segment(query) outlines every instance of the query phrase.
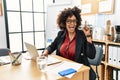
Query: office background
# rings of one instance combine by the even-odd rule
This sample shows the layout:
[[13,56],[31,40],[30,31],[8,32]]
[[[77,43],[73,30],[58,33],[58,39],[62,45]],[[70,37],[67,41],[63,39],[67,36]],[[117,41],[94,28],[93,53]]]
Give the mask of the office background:
[[[38,49],[44,48],[46,45],[46,40],[45,42],[46,35],[47,37],[49,33],[48,31],[50,31],[51,27],[47,23],[52,21],[54,23],[55,18],[54,20],[53,18],[56,14],[56,12],[54,12],[54,9],[51,13],[51,15],[47,16],[48,12],[49,13],[47,9],[47,5],[53,5],[53,4],[60,5],[68,5],[72,7],[73,6],[79,6],[77,7],[81,8],[81,0],[11,0],[13,1],[7,0],[1,0],[2,2],[2,6],[3,14],[4,15],[0,16],[0,48],[6,48],[6,47],[10,48],[12,52],[17,51],[22,51],[26,50],[24,46],[24,41],[34,44]],[[120,56],[119,52],[120,48],[120,44],[118,43],[112,42],[109,43],[105,41],[95,41],[94,39],[94,43],[97,43],[97,45],[102,47],[104,51],[104,56],[100,66],[98,67],[99,69],[100,80],[117,80],[120,74],[120,60],[119,56]],[[97,14],[82,16],[82,24],[84,24],[84,21],[87,20],[88,24],[92,25],[94,27],[101,27],[106,28],[106,22],[107,20],[111,20],[111,26],[120,25],[120,19],[119,21],[120,15],[120,5],[119,7],[120,0],[113,0],[115,1],[113,10],[114,10],[113,14]],[[18,4],[18,2],[20,2],[20,6],[16,5],[18,7],[13,7],[15,3]],[[19,11],[15,10],[10,10],[13,9],[19,9],[17,8],[21,6],[21,8]],[[16,17],[21,19],[21,23],[20,21],[16,21]],[[5,4],[3,7],[3,1],[7,1],[7,3],[4,3]],[[97,0],[100,1],[108,1],[106,0]],[[17,13],[15,14],[9,14],[11,13]],[[8,20],[8,23],[4,21]],[[52,30],[54,27],[55,26],[52,26]],[[18,35],[16,37],[16,34],[20,34]],[[24,37],[20,38],[22,34],[22,36]],[[111,55],[114,53],[116,55]],[[11,25],[15,25],[16,26],[11,26]],[[58,7],[57,5],[55,9]],[[4,13],[4,9],[5,11],[6,13]],[[21,15],[21,17],[17,17]],[[7,16],[5,16],[6,14],[7,13]],[[48,30],[47,32],[46,27]],[[10,30],[7,32],[5,31]],[[55,3],[52,2],[55,1]],[[22,30],[19,29],[23,28],[22,29]],[[45,33],[48,32],[48,34]],[[36,7],[39,6],[41,7]],[[110,1],[112,0],[108,0]],[[13,6],[11,6],[12,4]],[[56,6],[52,6],[54,7]],[[37,23],[37,27],[36,25]],[[48,25],[48,27],[46,26]],[[9,40],[8,38],[9,36]],[[111,58],[112,56],[112,60]],[[4,7],[5,6],[7,7]],[[6,19],[7,18],[9,19]],[[10,22],[12,23],[9,23]],[[113,51],[110,51],[111,50]],[[115,78],[117,79],[114,79]]]
[[[45,46],[45,34],[46,20],[47,16],[46,18],[47,12],[47,5],[54,4],[69,4],[72,6],[77,6],[81,8],[81,0],[55,0],[55,1],[55,3],[53,3],[54,0],[40,0],[42,1],[36,0],[41,3],[41,2],[43,3],[44,4],[40,5],[43,9],[43,11],[38,12],[34,12],[36,11],[30,12],[35,14],[40,13],[41,15],[42,16],[43,14],[43,17],[42,17],[37,18],[37,15],[36,16],[37,19],[39,19],[36,24],[38,24],[42,23],[42,27],[37,29],[36,31],[31,30],[30,32],[34,32],[38,33],[36,37],[36,42],[33,38],[35,37],[33,36],[24,35],[24,36],[28,36],[22,41],[26,41],[36,45],[37,48],[44,48]],[[110,19],[112,23],[112,25],[119,25],[120,23],[119,16],[120,18],[120,11],[119,13],[120,9],[119,5],[120,1],[119,0],[115,0],[114,8],[114,12],[113,14],[105,15],[100,15],[102,20],[101,24],[98,25],[97,23],[101,20],[97,18],[99,18],[99,14],[96,14],[82,17],[84,23],[85,19],[86,20],[91,24],[94,26],[99,27],[105,27],[105,23],[107,19]],[[10,47],[10,44],[15,46],[11,46],[12,51],[14,50],[17,51],[25,50],[24,47],[23,43],[22,42],[22,47],[18,47],[21,43],[17,42],[15,44],[15,37],[16,37],[16,36],[12,38],[11,40],[14,40],[14,41],[11,42],[13,44],[11,44],[10,43],[10,41],[7,40],[8,38],[7,38],[6,34],[10,33],[6,33],[6,29],[8,30],[5,25],[6,24],[5,21],[4,6],[2,5],[3,14],[4,15],[0,16],[0,29],[1,27],[0,32],[0,48],[3,48]],[[28,25],[34,25],[31,23],[32,17],[29,21],[29,22],[24,23],[25,22],[24,20],[28,17],[24,18],[23,22],[23,24]],[[34,2],[34,0],[27,0],[26,3],[24,1],[23,7],[25,7],[26,7],[27,9],[26,4],[28,4],[28,2]],[[21,1],[21,3],[25,0],[14,0],[14,2]],[[29,27],[23,27],[25,28],[24,30],[31,28]],[[16,25],[14,28],[11,28],[11,31],[13,31],[15,27],[17,27]],[[4,0],[7,1],[13,4],[13,2],[8,1],[10,0]],[[23,8],[24,10],[22,11],[27,13],[27,11],[25,11],[25,8]],[[9,12],[11,10],[7,10],[8,8],[5,10]],[[37,7],[38,8],[34,8],[34,10],[36,10],[39,8]],[[20,41],[20,38],[17,38],[18,41]],[[26,16],[26,14],[23,14],[23,16]],[[33,40],[32,42],[30,41],[32,38]],[[28,7],[29,9],[30,5],[28,5]],[[40,42],[37,40],[41,40],[41,42]],[[2,4],[3,4],[3,0],[2,0]],[[9,20],[7,21],[11,21],[13,20]],[[14,22],[17,24],[20,24],[18,23]],[[24,33],[28,33],[29,31],[27,32]],[[28,34],[30,35],[33,33]],[[13,13],[12,16],[14,16]],[[44,22],[41,22],[42,20]],[[53,14],[54,16],[54,11]],[[27,16],[29,17],[28,14]],[[37,5],[39,6],[39,4]],[[13,32],[11,33],[15,33]],[[10,40],[10,39],[9,37],[9,40]],[[29,3],[30,4],[32,3]],[[28,12],[29,14],[29,11]],[[31,14],[30,15],[31,17]],[[10,31],[10,28],[9,30]]]
[[[4,3],[3,8],[4,11],[5,9],[5,12],[3,16],[0,17],[3,18],[3,26],[4,30],[0,30],[5,34],[0,35],[3,37],[1,41],[5,41],[3,42],[1,42],[1,48],[3,47],[7,47],[11,49],[11,51],[24,51],[26,50],[24,44],[24,42],[28,42],[32,44],[35,44],[36,47],[40,49],[45,47],[45,30],[46,22],[47,8],[47,4],[53,4],[53,0],[48,0],[50,1],[44,0],[40,0],[42,1],[36,0],[30,0],[25,1],[21,0],[15,0],[14,5],[11,1],[7,0],[4,0],[3,3]],[[67,0],[63,2],[62,3],[56,0],[55,3],[64,4],[71,4],[71,1],[72,0]],[[6,34],[6,30],[8,31]],[[74,1],[72,2],[73,4],[74,2]],[[25,5],[28,4],[27,6]],[[80,3],[79,1],[78,3]],[[5,23],[4,21],[5,19]],[[6,35],[7,33],[7,37]],[[17,43],[17,47],[16,45]]]

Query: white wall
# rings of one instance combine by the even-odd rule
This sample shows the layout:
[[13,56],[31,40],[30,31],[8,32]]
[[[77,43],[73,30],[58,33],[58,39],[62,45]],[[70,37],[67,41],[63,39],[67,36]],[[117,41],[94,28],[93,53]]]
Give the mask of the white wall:
[[81,0],[55,0],[55,3],[60,4],[71,4],[71,6],[74,6],[81,7],[80,4],[81,4]]
[[72,6],[77,6],[77,7],[81,8],[81,7],[80,3],[81,5],[81,0],[72,0],[71,3],[72,1]]
[[116,12],[112,15],[109,15],[110,19],[111,18],[113,25],[119,24],[120,26],[120,3],[119,5],[120,1],[120,0],[115,0],[115,11],[113,12]]
[[60,4],[71,4],[71,1],[73,0],[55,0],[55,3]]
[[[0,48],[6,48],[7,47],[7,44],[6,44],[6,29],[5,29],[4,13],[3,13],[3,16],[0,16]],[[2,10],[3,10],[3,6],[2,6]],[[4,11],[3,12],[4,12]]]
[[0,16],[0,48],[6,48],[7,47],[6,42],[6,34],[5,30],[4,17],[2,16]]

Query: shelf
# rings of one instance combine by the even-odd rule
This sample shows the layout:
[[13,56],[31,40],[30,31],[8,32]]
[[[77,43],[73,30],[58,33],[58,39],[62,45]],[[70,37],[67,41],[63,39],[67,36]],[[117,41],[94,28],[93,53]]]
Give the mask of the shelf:
[[110,45],[116,45],[120,46],[120,43],[110,42],[107,43]]
[[105,65],[108,63],[104,61],[100,62]]
[[[101,79],[102,80],[112,80],[111,77],[113,74],[114,73],[112,73],[114,68],[119,69],[120,69],[120,66],[115,65],[111,64],[108,63],[109,51],[109,46],[116,46],[120,48],[120,43],[118,43],[110,41],[97,40],[93,40],[93,42],[94,44],[99,46],[103,48],[104,49],[104,54],[105,52],[104,57],[106,59],[102,60],[101,65],[103,69],[102,68],[104,75],[100,76],[105,78]],[[103,47],[103,46],[104,46],[105,47]],[[116,51],[116,50],[115,49],[115,51]]]
[[112,45],[116,45],[120,46],[120,43],[118,43],[110,41],[104,41],[100,40],[102,41],[98,40],[93,40],[93,42],[100,43],[102,43]]
[[104,61],[102,61],[101,64],[111,67],[113,67],[119,69],[120,69],[120,66],[113,65],[108,63]]
[[100,43],[105,43],[107,42],[100,40],[102,41],[98,40],[93,40],[93,42]]
[[119,69],[120,69],[120,66],[118,66],[107,63],[107,66],[113,67]]

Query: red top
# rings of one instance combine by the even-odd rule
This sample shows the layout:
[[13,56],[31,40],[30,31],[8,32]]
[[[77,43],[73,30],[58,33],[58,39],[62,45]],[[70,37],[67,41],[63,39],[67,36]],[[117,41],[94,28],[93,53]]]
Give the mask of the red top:
[[74,61],[75,52],[76,48],[76,38],[74,36],[73,40],[70,41],[70,40],[67,33],[66,36],[66,37],[63,43],[60,48],[60,55],[63,57]]

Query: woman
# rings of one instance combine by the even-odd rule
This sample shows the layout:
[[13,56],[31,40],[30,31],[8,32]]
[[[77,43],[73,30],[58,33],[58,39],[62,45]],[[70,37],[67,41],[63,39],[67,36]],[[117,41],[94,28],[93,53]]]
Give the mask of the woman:
[[90,67],[91,68],[90,71],[90,80],[95,80],[95,74],[91,67],[90,66],[90,65],[87,58],[89,57],[89,58],[93,59],[95,56],[95,52],[96,54],[95,48],[92,42],[92,40],[90,34],[90,29],[86,27],[83,28],[83,30],[78,30],[78,28],[81,24],[81,14],[80,16],[81,10],[76,7],[71,8],[65,9],[59,14],[57,21],[58,27],[62,30],[60,31],[59,31],[57,36],[50,46],[49,45],[43,53],[43,55],[47,55],[46,56],[56,50],[56,54],[65,58],[75,61],[79,63],[81,63]]

